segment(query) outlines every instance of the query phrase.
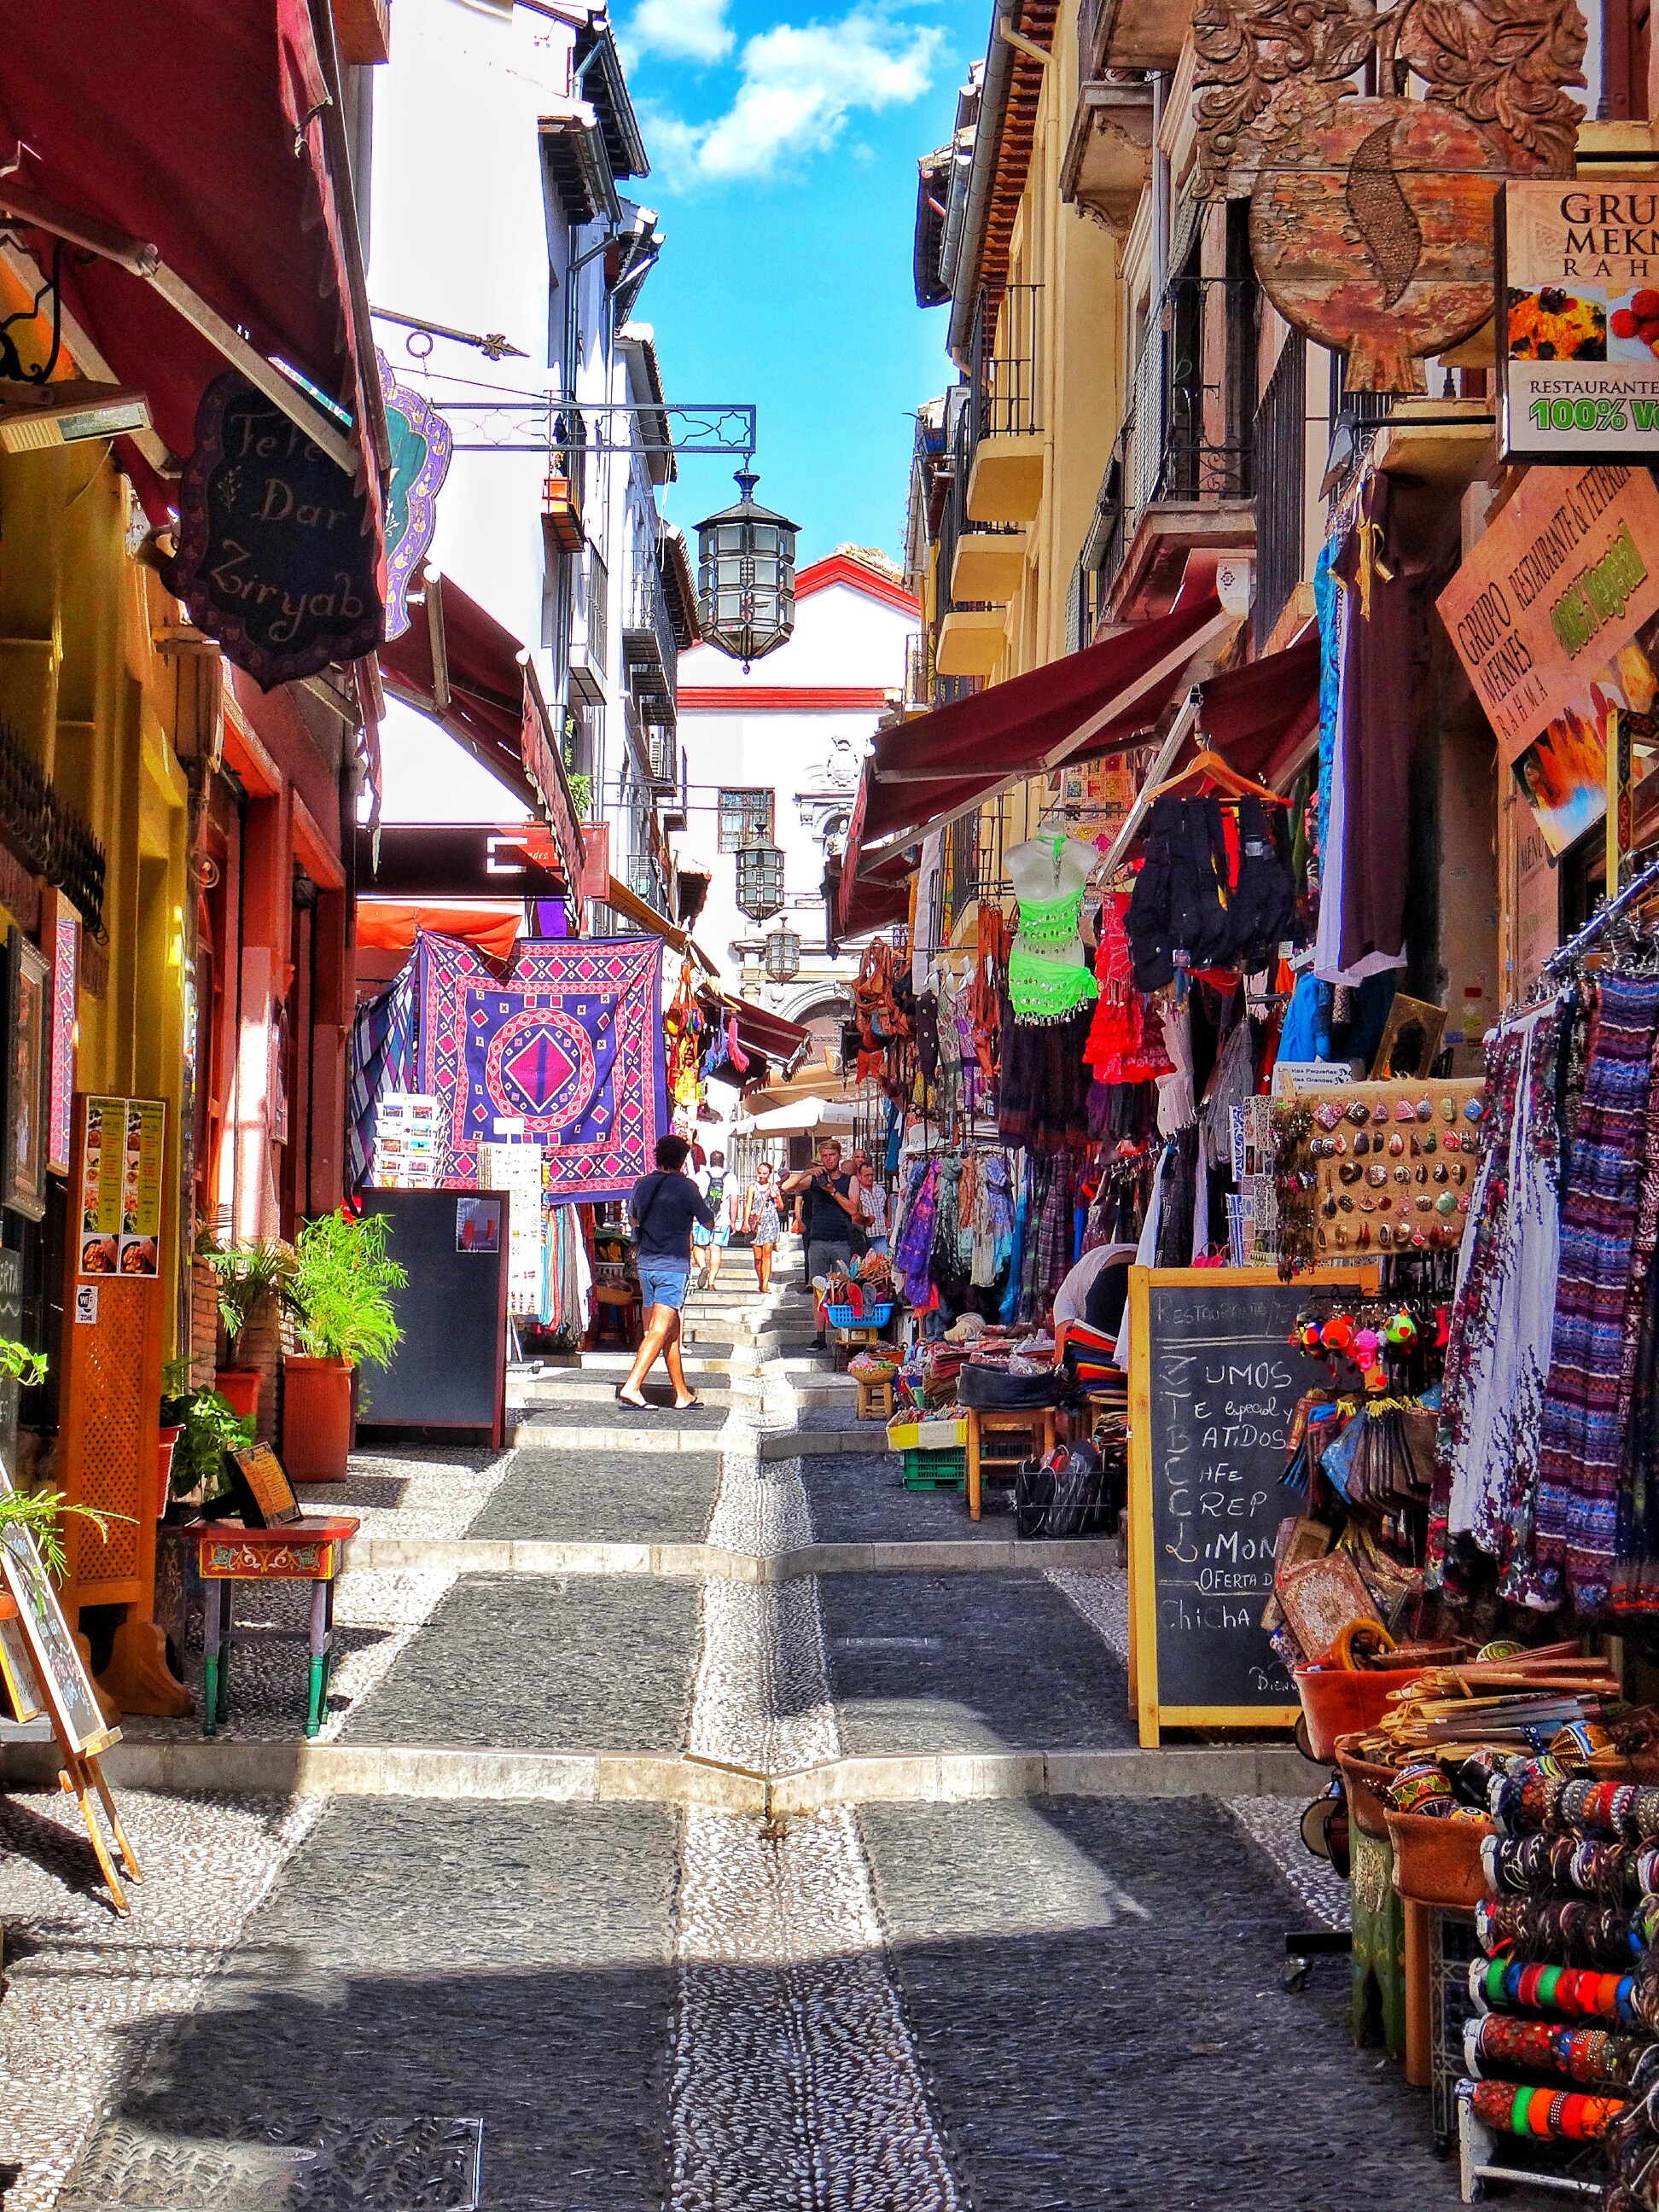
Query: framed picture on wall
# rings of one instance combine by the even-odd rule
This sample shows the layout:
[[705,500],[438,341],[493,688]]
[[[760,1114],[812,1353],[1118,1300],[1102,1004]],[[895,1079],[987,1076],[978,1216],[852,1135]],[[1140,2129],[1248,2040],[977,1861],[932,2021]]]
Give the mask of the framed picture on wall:
[[3,1146],[0,1147],[0,1205],[37,1222],[46,1212],[47,1139],[47,1053],[52,986],[52,965],[15,926],[9,932],[5,959],[5,1012],[8,1023],[3,1109]]

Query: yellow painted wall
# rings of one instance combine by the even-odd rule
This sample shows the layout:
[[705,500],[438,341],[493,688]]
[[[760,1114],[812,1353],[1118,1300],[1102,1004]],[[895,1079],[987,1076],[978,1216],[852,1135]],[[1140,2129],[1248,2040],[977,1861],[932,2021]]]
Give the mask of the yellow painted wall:
[[[1066,654],[1067,599],[1079,553],[1093,519],[1103,479],[1123,415],[1125,383],[1117,243],[1097,222],[1060,201],[1059,175],[1079,97],[1077,0],[1068,0],[1056,20],[1025,188],[1012,242],[1010,283],[1042,286],[1037,314],[1037,391],[1045,456],[1043,491],[1021,587],[1010,605],[1005,650],[988,681],[1000,682]],[[1008,794],[1006,842],[1027,835],[1025,793]]]
[[[170,609],[157,578],[126,552],[130,491],[103,445],[85,444],[37,453],[0,456],[0,712],[100,841],[107,860],[104,908],[109,985],[101,1000],[81,991],[77,1087],[165,1097],[168,1103],[168,1186],[177,1200],[183,1064],[186,787],[171,743],[178,714],[178,663],[156,653],[151,634]],[[165,1252],[170,1346],[178,1263],[176,1205]]]

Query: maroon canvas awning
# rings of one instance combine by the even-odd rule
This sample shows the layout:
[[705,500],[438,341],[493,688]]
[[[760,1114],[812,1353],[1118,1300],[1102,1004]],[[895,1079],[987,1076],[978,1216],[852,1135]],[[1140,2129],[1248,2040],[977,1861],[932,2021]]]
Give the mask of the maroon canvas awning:
[[[548,824],[568,886],[574,896],[581,878],[582,835],[559,768],[557,749],[523,647],[511,633],[448,578],[428,572],[424,605],[406,631],[380,649],[380,664],[388,690],[439,723],[519,800]],[[537,753],[547,764],[541,789],[529,771],[526,753],[527,727],[541,736]]]
[[1239,774],[1255,781],[1269,781],[1283,763],[1292,758],[1318,723],[1321,650],[1317,629],[1313,628],[1291,647],[1209,679],[1202,686],[1197,739],[1219,751]]
[[[61,255],[63,303],[112,376],[147,393],[156,439],[179,458],[191,453],[200,394],[228,367],[227,353],[198,326],[216,316],[233,351],[240,335],[264,361],[287,364],[368,428],[370,508],[379,516],[380,403],[338,100],[331,95],[332,24],[300,0],[80,0],[70,11],[32,0],[0,0],[0,161],[27,148],[4,184],[159,255],[154,274],[140,273],[143,259],[68,246]],[[148,437],[131,455],[135,477],[155,521],[177,495],[154,467],[160,448]],[[16,223],[42,271],[51,273],[58,242],[44,207],[38,224]],[[100,374],[85,343],[65,333],[82,374]]]
[[[1208,587],[1184,606],[1030,672],[880,732],[862,775],[849,830],[841,884],[841,933],[848,937],[882,925],[858,890],[881,863],[943,824],[976,809],[1011,785],[1132,743],[1158,720],[1186,678],[1195,654],[1232,621]],[[891,899],[874,902],[887,913]]]

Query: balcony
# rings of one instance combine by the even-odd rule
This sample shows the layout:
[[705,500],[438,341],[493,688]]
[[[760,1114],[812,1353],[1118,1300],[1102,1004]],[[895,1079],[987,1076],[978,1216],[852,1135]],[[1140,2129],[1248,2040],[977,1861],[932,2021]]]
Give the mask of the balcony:
[[1079,83],[1106,80],[1110,72],[1176,70],[1191,25],[1193,0],[1081,0],[1079,19]]
[[950,594],[954,604],[975,603],[995,607],[1006,606],[1018,592],[1023,579],[1031,534],[1028,527],[1008,525],[967,530],[957,537],[950,578]]
[[622,641],[624,673],[635,696],[661,720],[672,723],[677,715],[678,647],[656,560],[653,556],[636,563],[624,615]]
[[972,333],[966,425],[969,457],[965,514],[967,522],[982,525],[1021,525],[1036,520],[1044,488],[1045,445],[1039,417],[1037,386],[1039,285],[1009,285],[1002,295],[999,313],[981,295]]
[[1062,202],[1090,216],[1119,240],[1127,237],[1142,194],[1151,181],[1153,148],[1152,90],[1148,82],[1120,83],[1095,81],[1085,76],[1079,80],[1078,103],[1060,173],[1060,193]]
[[1250,555],[1255,543],[1253,449],[1257,295],[1253,276],[1206,277],[1194,275],[1173,277],[1152,317],[1135,368],[1130,408],[1106,471],[1091,541],[1097,553],[1092,592],[1102,618],[1115,623],[1147,618],[1169,611],[1193,554]]
[[546,556],[550,567],[562,554],[579,552],[584,539],[583,499],[586,454],[585,425],[580,414],[572,410],[556,415],[554,423],[554,442],[550,448],[544,493],[543,524]]

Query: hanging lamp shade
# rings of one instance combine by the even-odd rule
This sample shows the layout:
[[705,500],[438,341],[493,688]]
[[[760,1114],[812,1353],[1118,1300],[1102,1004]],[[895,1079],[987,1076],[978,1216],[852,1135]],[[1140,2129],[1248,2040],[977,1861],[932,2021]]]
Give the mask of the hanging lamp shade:
[[793,980],[799,971],[802,941],[799,935],[784,925],[767,935],[764,944],[763,965],[769,979],[780,983]]
[[745,467],[735,474],[742,497],[736,504],[707,518],[697,526],[699,556],[698,622],[703,639],[745,666],[785,643],[793,632],[795,550],[799,526],[754,501],[757,475]]

